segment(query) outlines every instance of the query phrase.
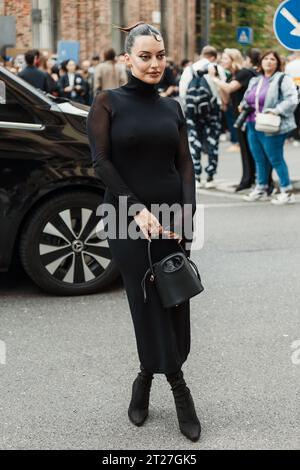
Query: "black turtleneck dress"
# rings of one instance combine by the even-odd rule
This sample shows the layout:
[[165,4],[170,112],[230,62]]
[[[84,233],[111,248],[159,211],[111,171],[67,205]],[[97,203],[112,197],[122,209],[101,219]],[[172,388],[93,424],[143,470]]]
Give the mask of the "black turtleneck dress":
[[[189,150],[185,120],[179,103],[170,98],[160,97],[154,85],[146,83],[131,75],[127,84],[116,89],[103,91],[96,95],[92,104],[88,118],[87,127],[95,171],[107,186],[103,202],[112,204],[118,212],[127,199],[127,207],[139,203],[151,210],[151,204],[189,204],[194,215],[196,206],[195,199],[195,181],[193,165]],[[126,291],[132,318],[140,363],[147,369],[155,373],[169,374],[178,371],[187,358],[190,350],[190,307],[189,301],[177,307],[167,309],[163,308],[153,283],[147,283],[148,302],[144,303],[141,281],[149,265],[147,254],[148,241],[144,238],[135,239],[110,237],[108,232],[108,242],[112,255],[120,270]],[[171,253],[178,250],[177,241],[159,238],[151,241],[151,251],[154,262]],[[133,216],[128,215],[127,224],[134,222]]]

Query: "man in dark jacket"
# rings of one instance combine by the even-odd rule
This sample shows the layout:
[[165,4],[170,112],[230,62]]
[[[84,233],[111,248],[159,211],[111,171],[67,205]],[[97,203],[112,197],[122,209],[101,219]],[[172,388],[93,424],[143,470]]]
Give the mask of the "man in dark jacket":
[[37,54],[35,50],[30,50],[25,53],[25,60],[27,65],[24,70],[23,70],[17,75],[36,88],[40,89],[43,91],[49,92],[48,88],[48,84],[46,74],[37,68],[36,65]]

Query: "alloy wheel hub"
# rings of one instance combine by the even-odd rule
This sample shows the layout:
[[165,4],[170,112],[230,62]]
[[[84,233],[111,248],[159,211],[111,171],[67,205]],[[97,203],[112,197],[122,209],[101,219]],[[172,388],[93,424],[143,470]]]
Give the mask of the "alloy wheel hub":
[[74,240],[72,243],[72,248],[75,253],[79,253],[83,250],[84,246],[83,242],[80,240]]

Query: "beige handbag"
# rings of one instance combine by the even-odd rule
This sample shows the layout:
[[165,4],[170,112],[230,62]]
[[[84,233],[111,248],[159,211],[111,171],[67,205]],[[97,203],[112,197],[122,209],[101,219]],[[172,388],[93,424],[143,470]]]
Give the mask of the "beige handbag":
[[275,115],[271,113],[259,113],[259,95],[263,82],[263,77],[259,83],[256,92],[255,109],[256,107],[256,115],[255,130],[269,134],[273,134],[279,132],[280,128],[281,121],[281,117],[279,115]]

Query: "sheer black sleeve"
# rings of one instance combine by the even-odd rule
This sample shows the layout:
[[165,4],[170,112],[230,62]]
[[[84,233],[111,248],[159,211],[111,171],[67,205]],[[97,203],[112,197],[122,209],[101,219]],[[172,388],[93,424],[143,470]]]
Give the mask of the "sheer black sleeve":
[[111,149],[110,136],[111,114],[112,114],[107,91],[102,91],[95,96],[87,120],[87,131],[92,155],[93,165],[96,173],[112,193],[115,197],[123,196],[127,197],[128,208],[133,204],[139,204],[145,207],[138,199],[128,187],[111,161]]

